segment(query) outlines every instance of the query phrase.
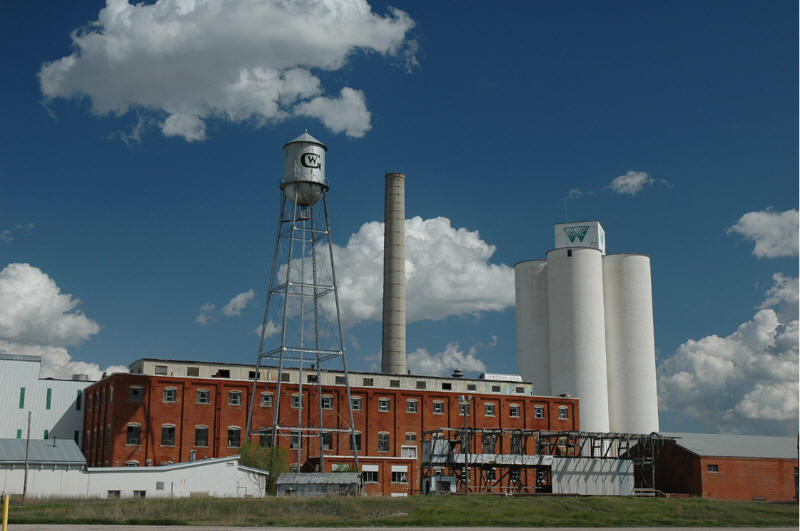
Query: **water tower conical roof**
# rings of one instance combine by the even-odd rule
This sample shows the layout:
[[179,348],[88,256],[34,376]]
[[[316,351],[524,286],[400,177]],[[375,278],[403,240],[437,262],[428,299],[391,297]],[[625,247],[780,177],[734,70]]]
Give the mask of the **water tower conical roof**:
[[283,146],[284,150],[288,144],[299,142],[306,142],[313,143],[317,144],[321,146],[327,151],[327,146],[315,138],[311,135],[306,131]]

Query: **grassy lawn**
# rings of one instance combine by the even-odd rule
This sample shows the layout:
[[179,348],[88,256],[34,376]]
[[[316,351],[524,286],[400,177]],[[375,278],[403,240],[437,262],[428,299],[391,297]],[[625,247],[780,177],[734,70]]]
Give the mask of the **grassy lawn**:
[[304,498],[227,499],[201,498],[166,500],[130,500],[30,501],[24,506],[12,500],[9,523],[51,523],[104,524],[265,526],[270,525],[305,526],[514,526],[548,526],[571,527],[594,526],[618,527],[635,526],[798,526],[798,508],[797,504],[772,504],[753,502],[727,502],[697,499],[668,499],[609,497],[511,497],[476,495],[397,498]]

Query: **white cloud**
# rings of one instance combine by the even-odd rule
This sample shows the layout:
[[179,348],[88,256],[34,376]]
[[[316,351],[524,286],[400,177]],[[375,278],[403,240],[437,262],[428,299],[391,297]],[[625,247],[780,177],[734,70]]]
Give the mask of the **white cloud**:
[[250,290],[238,294],[231,299],[226,305],[221,308],[222,313],[227,316],[239,316],[241,312],[254,297],[254,292],[251,288]]
[[[93,379],[99,379],[103,372],[97,364],[72,360],[66,346],[79,344],[99,332],[100,326],[77,309],[80,300],[64,293],[48,275],[36,267],[22,263],[11,263],[0,272],[0,352],[18,354],[38,355],[42,357],[41,377],[70,378],[72,374],[87,374]],[[115,366],[106,368],[105,372],[127,372],[126,367]]]
[[659,365],[659,400],[661,409],[673,411],[704,422],[716,429],[724,431],[749,431],[784,433],[795,432],[798,413],[798,310],[797,279],[775,274],[773,286],[767,291],[767,297],[752,319],[740,325],[735,332],[725,337],[713,335],[683,343],[672,357],[665,360]]
[[[406,305],[408,322],[428,319],[440,320],[452,315],[463,315],[502,310],[514,305],[513,268],[503,264],[499,265],[488,263],[496,248],[483,241],[477,231],[453,228],[447,218],[440,217],[426,220],[416,217],[406,220]],[[361,321],[381,319],[382,307],[383,247],[384,226],[382,222],[367,222],[350,238],[346,247],[334,246],[334,253],[343,325],[350,327]]]
[[445,351],[434,354],[430,354],[427,349],[419,349],[407,355],[407,366],[411,373],[419,375],[446,376],[452,374],[453,370],[459,369],[463,372],[486,372],[486,366],[477,356],[477,346],[472,346],[466,354],[460,349],[458,343],[451,343],[446,346]]
[[[645,186],[649,186],[657,181],[647,173],[639,171],[629,171],[625,174],[617,177],[608,185],[610,189],[616,193],[620,194],[637,195]],[[669,184],[663,180],[658,180],[665,184]]]
[[414,53],[418,44],[407,36],[415,24],[406,13],[392,8],[384,17],[373,12],[366,0],[303,0],[291,2],[272,0],[158,0],[154,3],[129,3],[125,0],[109,0],[94,22],[72,33],[74,53],[43,65],[39,73],[41,91],[47,99],[85,97],[90,100],[93,113],[123,115],[132,110],[150,109],[167,116],[160,124],[163,135],[180,136],[191,142],[205,139],[206,121],[213,118],[262,126],[298,115],[317,117],[331,130],[360,138],[370,127],[370,117],[362,91],[340,86],[340,97],[328,98],[315,70],[341,70],[350,55],[358,51],[402,58],[408,69],[417,65]]
[[34,223],[28,223],[24,224],[15,224],[13,228],[0,230],[0,241],[6,242],[10,242],[14,240],[19,233],[30,232],[34,227]]
[[760,258],[790,257],[798,255],[798,210],[794,209],[781,212],[776,212],[769,209],[762,211],[755,211],[744,214],[735,225],[728,229],[728,233],[734,232],[755,243],[752,254]]
[[195,317],[195,322],[203,326],[209,323],[212,319],[212,313],[215,308],[215,304],[207,303],[201,306],[201,313]]
[[[272,336],[281,330],[279,326],[275,324],[272,320],[269,320],[266,325],[264,337],[267,338]],[[262,330],[262,325],[260,324],[254,329],[254,333],[260,337]]]

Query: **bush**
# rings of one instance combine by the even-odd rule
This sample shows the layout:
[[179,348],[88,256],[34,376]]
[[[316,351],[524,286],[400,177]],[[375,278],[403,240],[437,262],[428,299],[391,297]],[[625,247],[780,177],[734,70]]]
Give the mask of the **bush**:
[[277,447],[263,447],[253,441],[246,441],[239,451],[241,465],[268,471],[269,475],[267,482],[267,494],[275,494],[275,483],[280,475],[288,470],[288,453],[286,449]]

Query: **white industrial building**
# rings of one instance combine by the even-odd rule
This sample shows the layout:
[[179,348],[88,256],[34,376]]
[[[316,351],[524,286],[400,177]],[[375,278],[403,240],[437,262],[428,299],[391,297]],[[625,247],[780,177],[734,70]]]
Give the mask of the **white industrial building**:
[[93,383],[84,375],[75,375],[72,380],[63,380],[39,377],[41,362],[40,356],[8,354],[0,354],[0,403],[4,404],[0,421],[0,438],[10,438],[25,439],[27,435],[28,412],[31,413],[30,439],[43,439],[52,438],[73,440],[80,446],[83,422],[82,391]]
[[[265,495],[268,472],[240,465],[238,455],[152,467],[87,467],[85,458],[73,440],[30,440],[27,495],[32,498],[131,498],[175,498],[195,496],[234,497],[259,497]],[[26,440],[0,439],[0,492],[21,495],[24,487]]]
[[547,395],[567,394],[580,399],[581,430],[592,432],[650,433],[658,431],[655,354],[650,258],[640,254],[622,254],[606,255],[605,235],[602,225],[596,221],[555,224],[555,248],[547,253],[546,259],[521,262],[515,265],[515,280],[518,371],[526,381],[533,381],[536,394]]

